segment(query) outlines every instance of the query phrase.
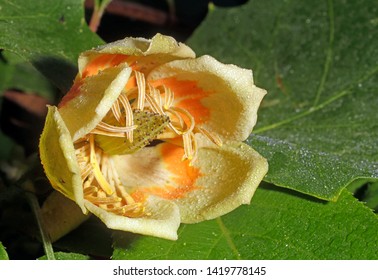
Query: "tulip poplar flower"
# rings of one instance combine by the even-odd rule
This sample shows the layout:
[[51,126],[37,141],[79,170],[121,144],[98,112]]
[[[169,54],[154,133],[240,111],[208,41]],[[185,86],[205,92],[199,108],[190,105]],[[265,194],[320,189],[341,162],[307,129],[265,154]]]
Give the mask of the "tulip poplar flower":
[[175,240],[180,223],[194,223],[218,217],[231,211],[242,204],[248,204],[268,169],[267,160],[243,142],[250,134],[256,122],[258,107],[266,91],[255,86],[251,71],[232,65],[226,65],[209,56],[195,57],[195,53],[187,46],[169,37],[158,34],[150,40],[139,38],[127,38],[82,53],[78,59],[79,71],[72,87],[57,107],[49,106],[48,114],[40,142],[40,153],[45,172],[53,187],[78,205],[84,214],[90,212],[97,216],[110,228]]

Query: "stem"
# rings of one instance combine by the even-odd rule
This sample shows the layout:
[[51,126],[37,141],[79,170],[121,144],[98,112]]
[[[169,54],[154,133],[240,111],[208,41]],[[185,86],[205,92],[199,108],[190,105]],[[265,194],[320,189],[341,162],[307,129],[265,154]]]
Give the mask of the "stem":
[[112,1],[110,0],[105,0],[101,1],[97,0],[95,1],[94,2],[94,7],[92,15],[90,20],[89,27],[94,33],[97,32],[101,19],[106,8],[109,4]]
[[[53,249],[50,237],[47,233],[45,229],[43,220],[40,211],[40,207],[36,196],[33,192],[26,191],[26,197],[29,204],[33,212],[37,222],[40,232],[42,240],[45,253],[48,260],[55,260],[54,252]],[[29,181],[24,183],[29,185],[28,187],[33,184]]]

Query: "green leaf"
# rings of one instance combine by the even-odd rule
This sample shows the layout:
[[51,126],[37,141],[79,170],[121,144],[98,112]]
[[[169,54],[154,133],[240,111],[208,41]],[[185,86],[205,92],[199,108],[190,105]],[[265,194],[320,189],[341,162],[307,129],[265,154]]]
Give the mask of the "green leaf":
[[6,260],[10,259],[8,257],[8,255],[4,247],[0,241],[0,260]]
[[378,128],[378,101],[377,97],[378,73],[378,7],[375,1],[366,0],[358,1],[333,0],[323,1],[306,1],[294,0],[282,1],[268,0],[266,1],[251,1],[240,8],[230,9],[215,9],[188,42],[199,53],[213,55],[222,61],[254,69],[255,84],[268,90],[268,94],[264,100],[260,109],[258,122],[253,134],[247,142],[268,159],[270,167],[266,180],[280,186],[289,188],[327,200],[336,200],[344,187],[358,178],[378,179],[378,155],[377,150]]
[[[84,255],[75,253],[57,252],[55,252],[54,255],[56,260],[88,260],[90,259],[89,256]],[[44,257],[39,258],[39,260],[47,260],[47,258],[46,256],[42,256]]]
[[76,63],[79,53],[102,43],[101,39],[89,30],[84,19],[83,1],[73,0],[36,0],[32,1],[16,0],[0,0],[0,8],[1,12],[0,19],[0,48],[11,51],[32,62],[36,68],[57,85],[64,92],[68,90],[77,72]]
[[359,202],[346,190],[341,193],[338,202],[325,202],[302,195],[297,195],[292,191],[270,186],[265,186],[258,189],[250,206],[244,206],[225,216],[209,221],[191,225],[185,225],[180,228],[178,241],[167,241],[152,237],[132,236],[120,233],[115,234],[115,249],[112,259],[378,259],[378,247],[378,220],[372,211]]
[[0,60],[0,94],[7,89],[14,89],[22,91],[26,93],[34,93],[47,99],[53,100],[55,96],[56,90],[49,81],[28,62],[11,53],[4,51],[2,53],[4,60]]

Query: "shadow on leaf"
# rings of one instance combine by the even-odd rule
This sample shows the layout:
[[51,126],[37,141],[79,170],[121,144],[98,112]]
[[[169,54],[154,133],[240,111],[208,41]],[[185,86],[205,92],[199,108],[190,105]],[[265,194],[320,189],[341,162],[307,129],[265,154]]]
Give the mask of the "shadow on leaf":
[[53,56],[37,55],[39,56],[34,56],[32,60],[32,64],[48,79],[61,91],[63,95],[70,89],[72,85],[76,75],[78,71],[77,66],[62,57],[57,56]]

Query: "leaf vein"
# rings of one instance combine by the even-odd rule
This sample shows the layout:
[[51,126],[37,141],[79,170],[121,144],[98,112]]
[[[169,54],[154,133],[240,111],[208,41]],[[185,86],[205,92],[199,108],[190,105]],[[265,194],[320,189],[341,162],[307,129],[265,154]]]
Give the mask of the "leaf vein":
[[324,67],[320,82],[317,90],[315,99],[314,103],[314,107],[319,103],[320,97],[323,92],[324,88],[332,62],[333,51],[334,41],[334,34],[335,30],[334,23],[334,17],[333,0],[328,0],[328,5],[329,27],[329,38],[328,47],[325,59]]
[[221,218],[220,217],[216,219],[218,225],[222,233],[226,240],[228,245],[232,251],[236,258],[236,259],[240,260],[241,259],[240,254],[237,248],[230,235],[230,233],[226,226],[224,224]]
[[366,73],[366,74],[352,82],[343,89],[332,96],[327,100],[322,103],[310,108],[307,110],[297,114],[289,117],[283,120],[254,130],[255,134],[261,133],[266,131],[280,127],[289,123],[296,120],[300,119],[309,115],[324,108],[330,104],[343,97],[347,95],[352,93],[351,89],[355,86],[370,78],[378,72],[378,65],[371,70]]

